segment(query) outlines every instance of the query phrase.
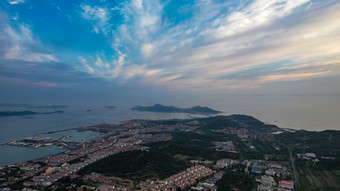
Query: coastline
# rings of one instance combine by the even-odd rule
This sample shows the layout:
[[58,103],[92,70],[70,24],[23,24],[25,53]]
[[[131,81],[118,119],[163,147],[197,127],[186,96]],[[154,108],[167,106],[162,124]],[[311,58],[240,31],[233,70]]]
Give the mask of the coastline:
[[37,134],[33,135],[36,136],[48,134],[52,134],[66,131],[72,130],[76,130],[79,128],[67,128],[69,129],[64,129],[60,130],[50,131]]

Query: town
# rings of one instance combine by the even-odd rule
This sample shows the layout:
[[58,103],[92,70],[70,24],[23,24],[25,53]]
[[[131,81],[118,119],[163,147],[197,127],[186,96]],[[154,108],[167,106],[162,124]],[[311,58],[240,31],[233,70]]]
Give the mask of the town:
[[[78,128],[79,131],[92,131],[101,132],[100,136],[88,142],[74,144],[74,148],[70,147],[64,152],[17,164],[8,165],[0,168],[0,190],[136,190],[225,190],[227,186],[241,190],[249,190],[269,191],[273,190],[288,191],[297,190],[298,183],[288,150],[284,144],[275,140],[272,133],[279,130],[276,126],[254,123],[245,117],[235,116],[230,120],[216,118],[181,120],[177,119],[171,120],[134,120],[126,121],[119,125],[104,124]],[[27,138],[22,141],[12,142],[11,145],[31,144],[46,144],[54,142],[61,144],[66,137],[62,137],[58,139],[33,138]],[[316,153],[297,153],[297,159],[318,162]],[[230,180],[232,176],[239,177],[239,181],[244,181],[248,184]],[[140,164],[142,169],[137,168]]]

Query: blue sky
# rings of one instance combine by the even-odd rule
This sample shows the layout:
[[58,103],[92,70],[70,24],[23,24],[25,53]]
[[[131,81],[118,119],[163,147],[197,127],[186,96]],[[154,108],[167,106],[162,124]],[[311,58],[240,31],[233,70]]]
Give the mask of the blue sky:
[[[114,98],[127,99],[134,95],[140,95],[138,99],[153,99],[158,96],[180,95],[184,96],[216,94],[222,95],[231,94],[255,95],[260,94],[296,94],[339,95],[340,53],[340,1],[284,0],[224,1],[220,0],[197,0],[191,1],[169,0],[133,0],[129,1],[109,0],[92,1],[88,0],[70,0],[66,1],[54,0],[2,0],[0,4],[0,87],[2,100],[26,102],[29,98],[44,99],[79,97],[86,99],[98,97],[107,99]],[[320,83],[318,87],[314,87],[315,82]]]

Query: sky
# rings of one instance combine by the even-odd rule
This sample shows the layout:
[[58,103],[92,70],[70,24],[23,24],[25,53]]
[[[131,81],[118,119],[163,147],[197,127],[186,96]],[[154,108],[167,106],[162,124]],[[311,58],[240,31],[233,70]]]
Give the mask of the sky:
[[[157,102],[192,105],[200,102],[217,104],[225,97],[231,96],[243,98],[242,96],[318,96],[322,100],[340,96],[340,1],[334,0],[227,0],[194,0],[190,1],[172,0],[100,0],[96,1],[84,0],[1,0],[0,5],[0,96],[1,102],[26,103],[33,101],[60,102],[112,102],[116,101],[136,104]],[[336,105],[340,99],[332,99]]]

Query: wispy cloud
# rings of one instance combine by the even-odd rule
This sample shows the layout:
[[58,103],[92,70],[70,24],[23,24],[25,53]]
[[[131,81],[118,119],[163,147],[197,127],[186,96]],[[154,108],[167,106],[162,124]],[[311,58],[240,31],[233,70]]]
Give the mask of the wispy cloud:
[[257,0],[245,7],[241,7],[235,11],[234,11],[225,18],[218,18],[213,22],[216,27],[203,32],[206,35],[211,35],[215,38],[221,38],[250,30],[256,27],[263,25],[269,24],[279,18],[289,15],[293,10],[302,5],[310,1],[311,0],[297,0],[293,1],[289,0]]
[[17,4],[24,3],[24,0],[8,0],[8,3],[14,5],[12,4]]
[[118,54],[119,54],[118,58],[119,59],[114,62],[115,66],[114,70],[112,71],[112,75],[110,75],[114,78],[118,77],[121,74],[123,66],[126,64],[126,54],[122,54],[119,50]]
[[81,13],[84,18],[92,22],[93,29],[95,33],[103,32],[103,33],[107,34],[108,30],[110,29],[110,25],[108,22],[111,16],[110,17],[110,13],[106,7],[92,6],[84,4],[80,6],[83,12]]
[[54,83],[48,82],[38,82],[34,83],[35,85],[45,87],[54,87],[58,86]]
[[20,85],[31,86],[48,87],[57,87],[57,84],[55,83],[44,81],[40,81],[38,82],[30,80],[19,78],[13,77],[9,77],[1,76],[0,74],[0,82],[4,82],[8,85]]
[[4,19],[0,19],[0,44],[2,45],[0,48],[0,56],[7,59],[20,60],[32,62],[46,62],[51,61],[55,62],[59,60],[55,56],[40,49],[41,43],[38,38],[34,36],[30,27],[30,26],[19,22],[15,28],[8,23],[4,14],[0,14],[0,16],[5,17]]
[[85,58],[81,57],[78,58],[82,65],[91,73],[95,72],[94,71],[93,67],[89,65],[89,64]]
[[[82,50],[70,50],[64,58],[74,64],[76,68],[91,75],[98,76],[113,82],[136,83],[141,83],[157,87],[190,90],[215,89],[246,89],[257,88],[270,83],[299,81],[324,77],[339,75],[340,39],[340,3],[335,1],[303,0],[263,0],[241,1],[214,1],[202,0],[190,1],[133,0],[111,2],[105,1],[76,5],[74,13],[68,11],[68,15],[76,14],[72,22],[79,19],[81,24],[93,30],[80,37],[90,44],[95,43],[91,37],[104,41],[100,45]],[[0,48],[1,57],[8,60],[20,60],[32,62],[59,62],[55,55],[44,50],[44,46],[39,40],[39,36],[34,33],[34,26],[25,24],[19,20],[11,23],[5,19],[0,19],[0,42],[6,46]],[[84,46],[74,45],[78,48]]]
[[[121,30],[125,32],[120,38],[127,44],[131,43],[141,49],[128,49],[128,52],[135,50],[142,55],[136,60],[130,59],[126,62],[139,62],[139,65],[124,65],[120,70],[127,79],[137,77],[146,83],[184,89],[217,88],[227,89],[259,87],[263,84],[282,81],[297,81],[331,75],[339,73],[334,63],[329,69],[322,62],[337,63],[340,53],[340,26],[338,9],[340,5],[335,3],[330,6],[323,6],[323,2],[308,4],[309,0],[291,1],[266,1],[258,0],[246,5],[241,5],[230,12],[219,12],[223,17],[207,20],[201,19],[196,23],[197,16],[183,21],[172,27],[164,26],[164,14],[161,18],[163,5],[156,6],[155,10],[149,11],[138,1],[133,1],[132,8],[143,11],[143,13],[130,11],[128,18],[138,17],[142,14],[156,17],[150,20],[150,24],[136,24],[142,30],[136,30],[136,25],[122,26]],[[238,79],[230,77],[226,80],[223,76],[236,74],[245,71],[249,72],[263,66],[263,72],[253,73],[251,78]],[[270,68],[270,63],[277,63],[289,60],[282,66]],[[279,69],[285,67],[301,67],[288,70]],[[149,75],[149,70],[157,71],[157,75]],[[139,40],[138,36],[144,36],[143,40]],[[197,24],[201,25],[199,29],[195,28]],[[178,76],[173,78],[169,78],[165,76]],[[200,9],[194,13],[199,15]],[[132,55],[127,54],[127,59]],[[141,32],[144,28],[147,32]]]

